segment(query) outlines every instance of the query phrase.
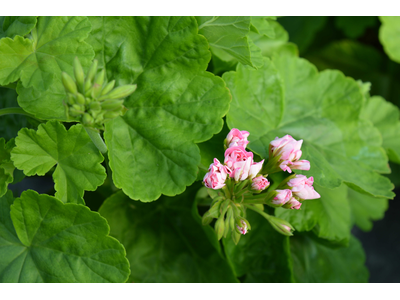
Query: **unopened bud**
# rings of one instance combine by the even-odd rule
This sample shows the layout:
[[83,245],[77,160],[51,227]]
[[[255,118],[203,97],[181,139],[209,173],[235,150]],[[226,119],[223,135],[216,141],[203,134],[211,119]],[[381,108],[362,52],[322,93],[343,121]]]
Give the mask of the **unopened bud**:
[[76,96],[77,102],[79,104],[85,105],[86,103],[85,98],[82,94],[78,93]]
[[222,201],[220,201],[216,203],[203,215],[202,219],[202,223],[203,225],[207,225],[211,222],[213,218],[218,218],[220,214],[219,210],[221,205]]
[[74,73],[76,81],[79,91],[83,93],[84,91],[84,72],[78,57],[75,57],[73,65],[74,67]]
[[92,88],[91,95],[93,99],[94,97],[96,100],[101,93],[102,87],[100,84],[94,83]]
[[123,104],[124,100],[107,100],[101,103],[101,105],[102,109],[105,110],[112,111],[117,109],[121,109]]
[[90,105],[92,101],[92,98],[88,97],[85,97],[85,103],[86,105]]
[[133,93],[136,89],[137,87],[136,83],[135,85],[126,85],[118,87],[114,89],[110,92],[107,94],[100,97],[99,100],[110,99],[122,99],[127,97]]
[[236,245],[237,245],[241,237],[241,234],[239,233],[235,230],[233,230],[232,233],[232,239],[235,244]]
[[109,111],[104,113],[104,118],[107,119],[113,119],[121,115],[121,112],[119,111]]
[[[225,225],[224,235],[225,239],[226,237],[229,232],[229,231],[231,228],[230,223],[231,225],[231,220],[234,220],[233,215],[233,210],[231,206],[229,206],[226,215],[226,216],[224,227]],[[232,228],[233,230],[233,227]]]
[[221,215],[218,219],[215,224],[215,229],[217,236],[218,240],[220,240],[221,239],[223,235],[225,230],[224,217]]
[[91,125],[95,122],[94,121],[93,117],[86,113],[85,113],[82,118],[82,120],[83,124],[87,125]]
[[66,72],[62,72],[62,81],[65,88],[67,92],[69,92],[73,94],[76,94],[77,92],[77,87],[74,81]]
[[92,93],[93,87],[92,85],[88,90],[85,90],[85,97],[92,97]]
[[114,88],[115,84],[115,80],[113,80],[107,84],[103,89],[101,93],[101,95],[104,95],[108,93]]
[[86,96],[86,92],[92,87],[92,81],[90,80],[86,80],[84,86],[84,92]]
[[231,201],[228,199],[226,199],[226,200],[222,202],[220,209],[220,211],[221,215],[225,215],[226,211],[227,212],[229,205]]
[[91,111],[101,111],[101,106],[99,102],[94,101],[90,103],[89,107]]
[[291,236],[293,235],[292,231],[294,231],[294,229],[292,225],[286,221],[273,216],[269,216],[268,220],[274,229],[280,233],[287,236]]
[[97,72],[98,63],[99,62],[95,59],[89,69],[88,73],[86,77],[86,81],[93,81],[94,78]]
[[241,234],[243,235],[247,233],[251,228],[249,223],[246,219],[242,218],[237,218],[236,221],[236,231]]
[[68,104],[72,106],[72,105],[76,104],[76,96],[70,93],[68,93],[67,96],[67,100]]
[[101,71],[96,74],[98,75],[96,75],[94,80],[94,84],[99,84],[97,85],[103,86],[104,81],[105,77],[105,69],[102,69]]

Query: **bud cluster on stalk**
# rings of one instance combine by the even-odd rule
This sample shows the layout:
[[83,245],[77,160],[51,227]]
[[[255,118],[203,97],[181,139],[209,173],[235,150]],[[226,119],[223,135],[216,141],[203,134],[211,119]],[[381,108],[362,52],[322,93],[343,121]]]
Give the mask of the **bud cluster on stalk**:
[[247,138],[250,133],[233,128],[225,138],[225,152],[224,165],[216,157],[204,177],[203,182],[213,200],[210,209],[203,216],[203,225],[211,224],[213,219],[217,219],[215,223],[215,229],[218,239],[225,237],[231,230],[233,240],[237,244],[241,236],[247,233],[251,228],[250,224],[246,217],[246,210],[251,209],[262,215],[269,221],[273,228],[282,234],[291,236],[294,229],[289,223],[264,212],[264,205],[275,207],[281,207],[289,209],[300,209],[304,200],[321,198],[319,194],[313,188],[313,178],[295,174],[288,177],[279,184],[274,184],[274,189],[268,190],[270,183],[266,176],[279,171],[286,171],[291,174],[293,169],[310,170],[310,163],[305,160],[300,160],[302,140],[297,141],[289,135],[271,141],[269,151],[269,159],[263,167],[264,161],[253,162],[253,153],[245,150],[249,142]]
[[136,85],[127,85],[115,87],[115,79],[107,83],[105,69],[98,71],[98,61],[94,60],[85,77],[83,69],[78,58],[74,58],[74,72],[75,80],[65,72],[62,72],[62,80],[67,96],[64,102],[67,119],[71,119],[79,121],[85,126],[104,130],[104,123],[116,117],[121,116],[128,110],[123,106],[124,99],[133,93],[136,89]]

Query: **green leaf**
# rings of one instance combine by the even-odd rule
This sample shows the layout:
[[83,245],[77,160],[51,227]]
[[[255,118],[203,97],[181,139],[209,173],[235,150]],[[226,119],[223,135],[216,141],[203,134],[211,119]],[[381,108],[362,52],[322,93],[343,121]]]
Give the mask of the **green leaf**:
[[114,78],[120,84],[137,84],[138,88],[123,104],[129,109],[124,116],[106,123],[105,138],[115,185],[123,190],[130,198],[143,201],[152,201],[159,198],[161,194],[172,196],[183,192],[187,186],[195,181],[200,160],[199,150],[195,143],[206,141],[222,129],[223,123],[222,117],[227,113],[230,99],[229,93],[222,79],[204,71],[210,59],[210,54],[205,38],[198,34],[196,20],[191,17],[94,17],[90,19],[96,29],[88,42],[95,41],[96,57],[103,61],[108,75]]
[[35,26],[37,21],[37,17],[33,16],[7,16],[3,17],[0,17],[0,39],[4,37],[14,38],[16,35],[23,36],[29,34]]
[[243,16],[236,17],[224,16],[208,16],[204,17],[195,17],[199,26],[199,33],[206,37],[210,45],[211,51],[220,58],[224,60],[232,60],[229,58],[234,58],[243,64],[258,68],[262,66],[262,59],[260,49],[256,47],[249,37],[247,36],[250,30],[250,26],[251,18]]
[[244,282],[293,282],[292,265],[290,255],[289,238],[278,233],[272,227],[262,216],[252,211],[247,210],[248,220],[251,226],[251,230],[246,235],[242,236],[237,246],[235,245],[231,237],[224,238],[223,242],[226,255],[235,272],[236,276],[240,277],[245,275]]
[[304,53],[313,41],[316,35],[325,25],[329,17],[323,16],[311,16],[313,17],[305,16],[297,16],[295,17],[288,17],[280,18],[279,23],[289,32],[290,41],[294,43],[298,46],[300,53]]
[[362,111],[362,117],[372,122],[380,132],[384,141],[382,145],[385,149],[390,160],[396,163],[400,164],[400,115],[399,108],[386,100],[379,96],[373,96],[368,99]]
[[0,257],[0,282],[125,282],[129,275],[129,264],[125,256],[125,251],[122,245],[116,240],[108,235],[109,227],[105,219],[95,212],[91,212],[86,206],[71,204],[65,204],[51,196],[45,195],[40,195],[33,191],[27,191],[14,201],[10,190],[6,195],[0,198]]
[[382,23],[379,32],[379,39],[386,53],[390,58],[392,60],[400,64],[400,17],[396,16],[380,16],[379,18]]
[[352,216],[352,222],[356,225],[361,229],[365,231],[369,231],[372,229],[373,225],[372,221],[381,220],[384,216],[385,212],[388,208],[388,199],[382,198],[373,197],[357,192],[352,189],[348,189],[348,203],[350,204]]
[[30,176],[37,174],[41,176],[46,174],[51,168],[57,164],[57,166],[53,174],[53,178],[55,182],[56,197],[64,202],[84,204],[83,198],[84,190],[94,190],[103,183],[106,177],[105,169],[101,164],[104,158],[88,136],[83,126],[79,125],[74,125],[67,131],[64,126],[57,121],[50,121],[45,124],[41,124],[37,131],[25,128],[20,131],[15,141],[16,147],[12,150],[11,157],[14,163],[17,168],[23,170],[25,175]]
[[10,153],[12,149],[15,145],[14,139],[10,140],[6,143],[4,138],[0,138],[0,197],[4,195],[7,191],[8,185],[13,182],[14,179],[13,174],[15,168],[10,158]]
[[191,187],[187,192],[173,198],[163,197],[156,202],[150,203],[133,202],[120,191],[106,200],[99,211],[109,222],[111,229],[111,235],[117,238],[125,246],[132,269],[129,282],[237,282],[228,264],[208,239],[207,234],[204,232],[200,221],[193,218],[192,213],[192,205],[194,198],[195,187]]
[[86,17],[39,17],[36,26],[32,32],[31,39],[26,39],[20,36],[15,36],[14,39],[6,38],[0,40],[0,85],[5,85],[20,79],[17,91],[19,95],[18,102],[24,110],[44,119],[56,119],[65,120],[63,101],[65,97],[65,91],[61,82],[61,72],[64,71],[73,75],[73,60],[77,56],[84,67],[89,65],[93,57],[93,50],[85,41],[91,29],[91,25]]
[[276,216],[285,220],[292,224],[297,231],[308,231],[312,230],[320,237],[331,241],[337,244],[346,245],[347,247],[350,238],[351,220],[351,211],[349,203],[352,201],[347,199],[348,186],[342,184],[339,188],[333,189],[322,188],[321,186],[315,185],[314,187],[322,197],[319,199],[304,201],[300,210],[293,210],[281,208],[277,208],[275,212]]
[[376,173],[389,172],[385,150],[381,147],[382,139],[380,134],[371,122],[360,118],[360,112],[364,99],[359,86],[353,79],[344,77],[342,73],[335,71],[326,71],[318,73],[313,65],[302,59],[289,55],[283,55],[274,58],[272,62],[267,59],[267,64],[281,83],[276,79],[274,85],[269,84],[269,90],[259,89],[262,84],[266,84],[271,78],[270,71],[265,68],[257,71],[241,66],[234,72],[225,73],[223,77],[232,93],[231,109],[227,117],[228,127],[250,131],[249,148],[264,158],[268,158],[268,145],[274,138],[289,134],[296,139],[304,139],[302,159],[310,160],[312,170],[300,173],[314,176],[316,184],[326,188],[336,188],[343,182],[354,188],[374,196],[393,198],[393,186],[388,179]]
[[344,32],[347,37],[354,39],[358,38],[364,34],[365,30],[369,27],[373,27],[377,22],[377,17],[373,16],[339,16],[335,17],[335,26],[340,29]]
[[293,260],[293,269],[296,282],[305,283],[349,283],[368,282],[369,273],[365,265],[365,255],[360,242],[353,236],[350,239],[349,247],[345,248],[333,249],[328,247],[305,235],[299,235],[290,238],[291,252]]

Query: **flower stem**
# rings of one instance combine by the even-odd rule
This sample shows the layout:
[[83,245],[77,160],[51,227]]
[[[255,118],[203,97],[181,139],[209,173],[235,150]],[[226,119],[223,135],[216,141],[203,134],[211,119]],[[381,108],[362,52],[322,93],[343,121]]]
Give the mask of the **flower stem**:
[[89,136],[95,145],[100,151],[100,152],[104,154],[108,151],[107,147],[102,138],[97,130],[88,127],[84,127]]
[[271,216],[270,215],[255,207],[253,205],[245,204],[246,207],[260,214],[266,218],[268,220],[269,220]]
[[43,120],[38,119],[34,116],[33,115],[26,112],[21,108],[19,107],[8,107],[10,108],[6,108],[0,109],[0,116],[4,115],[13,114],[18,114],[27,116],[36,120],[40,122],[43,122]]

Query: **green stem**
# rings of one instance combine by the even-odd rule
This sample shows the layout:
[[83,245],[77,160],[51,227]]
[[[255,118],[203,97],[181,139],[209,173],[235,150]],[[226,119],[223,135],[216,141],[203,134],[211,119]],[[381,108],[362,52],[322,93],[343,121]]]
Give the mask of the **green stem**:
[[106,154],[108,150],[106,145],[101,137],[99,132],[96,130],[88,127],[84,127],[89,136],[93,142],[100,151],[101,153]]
[[251,205],[245,204],[246,207],[260,214],[266,218],[268,220],[269,220],[271,216],[267,214],[259,209]]
[[18,114],[27,116],[36,120],[40,122],[43,122],[43,120],[38,119],[34,116],[24,111],[22,108],[18,107],[8,107],[10,108],[6,108],[0,109],[0,116],[4,115],[13,114]]

